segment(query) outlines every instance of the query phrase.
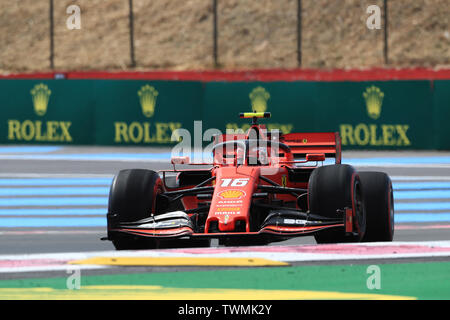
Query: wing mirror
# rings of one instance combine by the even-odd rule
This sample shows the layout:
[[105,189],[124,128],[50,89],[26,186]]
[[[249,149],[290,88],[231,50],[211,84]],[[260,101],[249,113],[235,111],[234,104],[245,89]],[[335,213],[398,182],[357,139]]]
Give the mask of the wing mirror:
[[312,161],[317,161],[315,162],[321,161],[325,161],[326,157],[325,158],[325,154],[321,153],[319,154],[307,154],[306,156],[306,160],[307,162]]

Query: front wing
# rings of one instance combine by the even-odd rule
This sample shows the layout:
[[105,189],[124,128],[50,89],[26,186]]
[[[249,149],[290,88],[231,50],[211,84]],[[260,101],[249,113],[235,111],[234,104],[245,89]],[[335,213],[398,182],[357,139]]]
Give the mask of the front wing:
[[[284,238],[304,236],[313,234],[326,229],[335,228],[340,228],[349,234],[353,233],[353,211],[350,207],[340,212],[343,215],[338,219],[333,219],[322,217],[318,215],[303,213],[295,211],[285,212],[277,212],[269,216],[258,231],[242,232],[218,232],[212,233],[196,232],[195,227],[190,216],[181,211],[164,214],[152,217],[134,222],[122,223],[114,227],[108,228],[108,233],[113,232],[125,233],[137,236],[152,238],[169,239],[186,238],[220,238],[243,237],[279,237]],[[294,212],[297,216],[293,216]]]

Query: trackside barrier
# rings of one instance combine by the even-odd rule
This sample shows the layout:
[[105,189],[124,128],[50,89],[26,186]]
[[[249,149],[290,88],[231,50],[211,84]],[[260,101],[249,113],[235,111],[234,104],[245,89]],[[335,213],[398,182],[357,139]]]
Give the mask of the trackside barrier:
[[0,79],[0,144],[7,144],[137,145],[166,146],[176,144],[171,139],[172,133],[179,128],[183,128],[194,134],[194,121],[202,121],[202,132],[210,128],[217,128],[223,132],[227,129],[246,130],[249,125],[247,120],[238,118],[238,113],[245,111],[272,112],[272,118],[260,121],[267,124],[268,129],[280,129],[283,133],[300,132],[340,131],[343,149],[450,149],[450,80],[345,81],[206,81],[156,80],[48,79],[42,76],[34,79]]
[[435,145],[437,149],[446,150],[450,150],[450,81],[441,80],[434,82],[434,117],[433,126],[435,129],[436,134],[435,137]]

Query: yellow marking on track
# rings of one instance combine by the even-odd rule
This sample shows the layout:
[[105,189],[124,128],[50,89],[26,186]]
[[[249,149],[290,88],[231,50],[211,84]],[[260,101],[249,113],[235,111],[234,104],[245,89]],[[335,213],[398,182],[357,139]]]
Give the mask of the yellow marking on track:
[[289,263],[260,258],[218,258],[196,257],[94,257],[86,259],[73,261],[68,262],[71,264],[96,265],[132,266],[288,266]]
[[87,286],[83,286],[83,289],[90,290],[159,290],[163,288],[162,286],[141,285],[132,286],[128,285],[91,285]]
[[45,288],[0,288],[0,299],[5,300],[115,300],[319,300],[323,299],[330,300],[350,299],[359,300],[412,300],[417,298],[412,297],[363,293],[349,293],[325,291],[281,290],[239,289],[184,288],[169,288],[157,286],[149,286],[105,285],[103,286],[83,286],[77,290]]

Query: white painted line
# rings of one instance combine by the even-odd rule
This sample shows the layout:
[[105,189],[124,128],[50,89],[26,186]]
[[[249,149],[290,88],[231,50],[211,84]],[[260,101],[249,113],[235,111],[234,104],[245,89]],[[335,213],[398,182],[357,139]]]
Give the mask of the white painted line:
[[[324,245],[312,245],[308,244],[302,245],[266,246],[238,247],[221,247],[199,248],[174,249],[141,250],[101,251],[79,252],[49,253],[19,254],[0,255],[0,260],[16,260],[39,259],[49,259],[62,260],[83,259],[100,255],[104,256],[119,257],[140,257],[171,256],[198,256],[202,255],[213,256],[219,256],[225,252],[231,253],[278,252],[285,252],[289,250],[308,248],[313,248],[319,252],[324,248],[328,248],[328,246],[338,246],[343,248],[348,247],[386,247],[409,246],[422,246],[432,248],[436,247],[448,249],[448,253],[450,256],[450,240],[445,240],[441,241],[423,241],[411,242],[407,241],[383,242],[351,243],[347,243]],[[320,255],[327,255],[328,249],[322,251]]]
[[[52,154],[48,155],[36,154],[31,155],[15,154],[0,154],[0,160],[7,160],[60,161],[72,161],[119,162],[133,162],[170,163],[170,155],[154,153],[154,157],[147,154],[139,155],[141,154],[126,155],[128,154],[116,154]],[[441,162],[436,161],[421,163],[411,163],[409,158],[404,158],[405,162],[401,162],[402,158],[394,158],[400,161],[388,162],[391,160],[386,160],[380,159],[380,162],[357,160],[351,159],[343,159],[343,163],[351,164],[356,167],[382,167],[405,168],[450,168],[450,163],[445,159]]]
[[[0,173],[0,178],[112,178],[117,172],[107,174],[101,174],[93,173],[89,174],[69,173]],[[429,180],[440,181],[450,181],[450,172],[448,176],[390,176],[393,181],[425,181]]]
[[391,180],[396,181],[425,181],[429,180],[438,181],[450,181],[450,174],[449,172],[449,176],[390,176]]
[[110,266],[90,265],[77,265],[66,264],[62,265],[55,265],[41,266],[19,267],[9,267],[4,268],[0,267],[0,273],[7,273],[36,272],[41,272],[60,271],[64,271],[78,269],[82,270],[103,269],[110,268]]
[[[264,247],[227,247],[183,249],[123,251],[109,251],[60,253],[16,255],[0,255],[0,273],[17,272],[28,272],[66,270],[74,267],[66,262],[76,260],[82,260],[95,257],[200,257],[261,258],[278,261],[288,262],[303,261],[334,261],[380,259],[407,258],[442,257],[450,257],[450,241],[432,241],[428,242],[395,242],[373,243],[336,244],[324,245],[299,245]],[[81,268],[104,268],[105,266],[82,265]]]
[[103,228],[100,229],[94,230],[10,230],[4,230],[0,231],[0,235],[45,235],[62,234],[66,235],[71,234],[98,234],[105,235],[107,231]]
[[[368,164],[348,163],[357,168],[374,167],[379,167],[400,168],[438,168],[442,169],[446,168],[450,168],[450,164],[418,164],[396,163],[384,163]],[[345,160],[343,162],[345,165]]]
[[170,164],[170,159],[143,158],[131,157],[124,157],[110,158],[86,154],[85,157],[78,157],[67,155],[4,155],[0,155],[0,160],[6,160],[43,161],[58,161],[93,162],[143,162],[162,163],[166,163]]

